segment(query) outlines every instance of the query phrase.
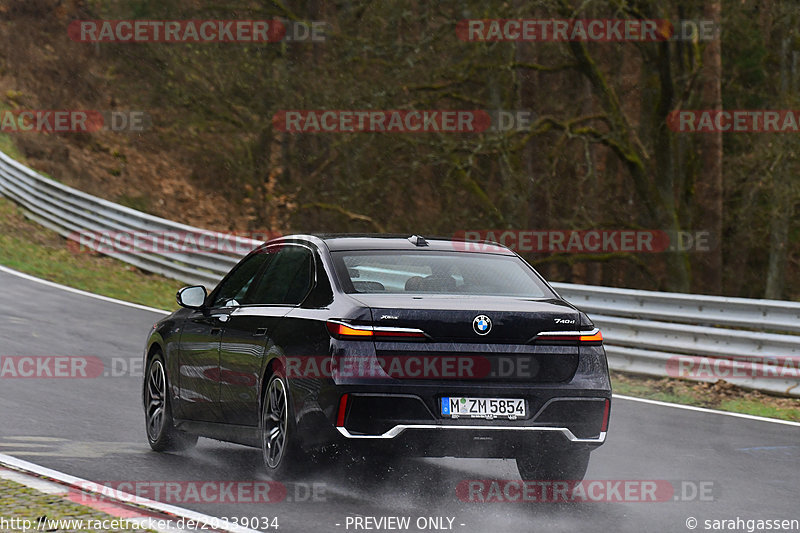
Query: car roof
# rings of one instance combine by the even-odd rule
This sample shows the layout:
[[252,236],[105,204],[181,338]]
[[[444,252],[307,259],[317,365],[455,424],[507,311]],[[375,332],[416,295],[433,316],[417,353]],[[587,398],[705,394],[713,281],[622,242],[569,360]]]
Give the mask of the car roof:
[[421,237],[417,235],[399,234],[300,234],[290,235],[269,241],[267,245],[280,242],[303,241],[311,242],[318,245],[323,244],[331,251],[381,250],[404,251],[452,251],[488,253],[507,255],[515,255],[511,250],[500,244],[492,242],[477,242],[439,237]]

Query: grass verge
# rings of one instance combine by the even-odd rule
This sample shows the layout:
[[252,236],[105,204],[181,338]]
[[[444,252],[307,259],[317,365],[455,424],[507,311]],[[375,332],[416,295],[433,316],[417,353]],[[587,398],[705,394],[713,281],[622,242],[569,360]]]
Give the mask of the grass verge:
[[166,310],[176,309],[175,293],[184,283],[144,272],[137,268],[115,259],[67,245],[68,241],[56,233],[25,218],[20,208],[10,200],[0,197],[0,264],[45,279],[98,294]]
[[745,389],[720,379],[714,383],[635,375],[612,371],[611,376],[614,393],[661,401],[710,408],[720,410],[792,421],[800,421],[800,399],[779,397]]
[[[9,134],[4,133],[0,133],[0,150],[10,157],[11,157],[18,161],[22,161],[22,155],[17,148],[16,145],[11,138]],[[0,112],[2,109],[0,106]]]
[[[22,530],[21,524],[27,520],[35,531],[40,520],[45,528],[46,520],[55,521],[82,520],[85,527],[81,529],[71,529],[70,531],[92,532],[96,531],[117,532],[138,531],[154,531],[145,529],[94,529],[94,525],[102,524],[104,520],[107,525],[118,524],[125,524],[118,518],[85,506],[68,501],[61,494],[46,494],[9,480],[0,479],[0,516],[13,526],[7,531]],[[57,529],[45,529],[50,532]],[[19,529],[13,524],[20,524]],[[49,525],[58,525],[52,522]],[[62,526],[67,523],[61,522]]]

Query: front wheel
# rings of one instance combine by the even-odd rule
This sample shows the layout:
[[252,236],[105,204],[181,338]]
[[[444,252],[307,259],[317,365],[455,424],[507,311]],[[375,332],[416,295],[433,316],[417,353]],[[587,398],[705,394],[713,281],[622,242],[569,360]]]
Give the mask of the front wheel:
[[158,353],[148,363],[147,378],[145,385],[145,417],[148,440],[151,448],[156,451],[179,451],[193,447],[196,443],[198,437],[178,430],[174,427],[169,400],[166,371],[161,357]]
[[304,456],[297,442],[296,433],[296,427],[286,382],[280,375],[274,374],[268,384],[262,404],[261,427],[261,445],[263,458],[266,469],[271,475],[277,478],[284,478],[297,474]]
[[519,473],[523,480],[561,480],[582,481],[588,468],[590,454],[590,450],[584,449],[565,449],[563,450],[544,450],[517,458],[516,461]]

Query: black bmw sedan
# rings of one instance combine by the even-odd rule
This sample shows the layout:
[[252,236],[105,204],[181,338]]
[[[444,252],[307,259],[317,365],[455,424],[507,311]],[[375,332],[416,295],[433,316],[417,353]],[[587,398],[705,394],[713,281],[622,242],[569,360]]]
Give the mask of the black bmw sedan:
[[145,347],[143,398],[148,440],[154,451],[181,450],[196,444],[198,435],[262,448],[266,469],[275,477],[285,477],[310,466],[310,457],[357,449],[385,455],[515,458],[523,480],[583,479],[591,451],[605,441],[609,418],[611,389],[601,334],[586,315],[561,298],[527,262],[504,246],[411,236],[324,236],[296,235],[268,241],[241,260],[208,295],[203,286],[184,287],[176,296],[181,308],[154,325]]

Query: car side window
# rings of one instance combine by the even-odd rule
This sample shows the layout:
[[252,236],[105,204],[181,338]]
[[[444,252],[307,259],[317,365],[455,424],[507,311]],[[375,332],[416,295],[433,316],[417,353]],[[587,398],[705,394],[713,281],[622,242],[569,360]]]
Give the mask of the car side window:
[[319,256],[315,254],[316,273],[315,271],[316,283],[313,289],[303,303],[303,307],[314,308],[323,308],[329,306],[333,300],[333,294],[330,281],[323,264]]
[[299,305],[309,292],[314,282],[314,260],[312,252],[304,247],[291,245],[282,245],[274,254],[273,258],[251,289],[244,297],[243,304],[259,305]]
[[252,284],[258,273],[270,258],[271,254],[266,251],[261,251],[251,255],[237,265],[230,275],[225,279],[215,292],[212,307],[227,306],[240,306],[248,290]]

